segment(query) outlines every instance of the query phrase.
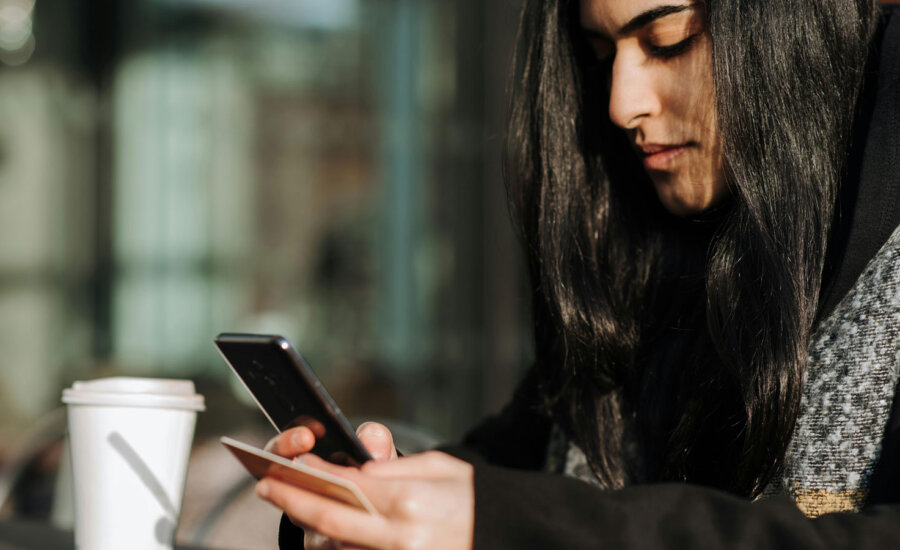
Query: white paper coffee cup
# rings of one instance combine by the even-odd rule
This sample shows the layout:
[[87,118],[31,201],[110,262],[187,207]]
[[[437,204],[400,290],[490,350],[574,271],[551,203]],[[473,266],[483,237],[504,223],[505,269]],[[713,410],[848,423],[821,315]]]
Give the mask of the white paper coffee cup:
[[197,412],[205,409],[203,397],[195,392],[193,381],[179,380],[115,377],[85,382],[75,382],[71,388],[63,391],[62,401],[67,404],[75,506],[75,543],[79,550],[168,550],[172,548],[175,529],[178,521]]

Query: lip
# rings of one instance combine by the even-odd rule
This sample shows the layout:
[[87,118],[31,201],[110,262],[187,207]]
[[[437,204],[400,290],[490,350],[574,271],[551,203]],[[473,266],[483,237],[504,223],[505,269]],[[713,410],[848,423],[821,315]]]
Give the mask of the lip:
[[642,158],[645,169],[650,170],[665,170],[674,160],[680,156],[687,150],[689,143],[681,144],[646,144],[639,146],[639,151],[643,158]]

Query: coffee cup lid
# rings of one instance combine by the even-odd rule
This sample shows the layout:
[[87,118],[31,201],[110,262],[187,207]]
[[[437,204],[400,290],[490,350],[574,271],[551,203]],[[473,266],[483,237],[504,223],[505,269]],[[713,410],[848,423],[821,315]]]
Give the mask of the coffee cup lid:
[[194,383],[189,380],[161,379],[129,377],[112,377],[94,380],[74,382],[72,387],[63,391],[62,402],[69,405],[120,406],[169,408],[202,411],[206,408],[203,396],[196,393]]

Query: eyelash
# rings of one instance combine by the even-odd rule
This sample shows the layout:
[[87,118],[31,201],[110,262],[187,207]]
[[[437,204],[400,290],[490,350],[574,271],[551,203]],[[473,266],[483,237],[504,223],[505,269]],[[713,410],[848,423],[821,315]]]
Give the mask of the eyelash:
[[675,44],[667,46],[656,46],[651,44],[649,47],[650,52],[653,56],[665,59],[670,59],[675,57],[686,51],[693,43],[699,35],[699,33],[690,36]]
[[[652,56],[664,60],[675,58],[688,50],[694,42],[700,35],[700,33],[696,33],[675,44],[666,46],[656,46],[651,44],[648,48]],[[592,63],[588,65],[588,72],[594,74],[607,74],[611,71],[615,54],[611,54],[599,59],[595,56]]]

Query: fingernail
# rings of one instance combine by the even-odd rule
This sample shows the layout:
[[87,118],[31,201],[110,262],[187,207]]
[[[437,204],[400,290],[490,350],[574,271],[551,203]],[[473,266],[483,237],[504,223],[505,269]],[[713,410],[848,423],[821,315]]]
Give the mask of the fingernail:
[[290,441],[292,446],[296,448],[300,445],[300,437],[299,433],[296,432],[291,435]]
[[256,488],[256,492],[259,497],[263,498],[267,498],[269,495],[269,489],[270,491],[269,484],[264,481],[262,481],[257,484]]
[[361,436],[364,432],[367,437],[379,437],[383,438],[386,435],[385,430],[376,424],[372,423],[367,423],[360,427],[360,434]]

